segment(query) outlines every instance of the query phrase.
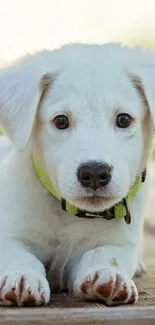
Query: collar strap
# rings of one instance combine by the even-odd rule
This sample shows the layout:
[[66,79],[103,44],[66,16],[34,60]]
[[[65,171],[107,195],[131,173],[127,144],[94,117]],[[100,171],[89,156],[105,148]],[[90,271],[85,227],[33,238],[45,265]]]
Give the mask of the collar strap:
[[61,205],[63,210],[71,214],[84,218],[96,218],[94,217],[103,218],[109,220],[116,218],[118,219],[123,218],[124,218],[127,224],[131,224],[131,217],[129,207],[141,184],[145,181],[146,175],[146,170],[138,177],[137,178],[134,184],[131,188],[126,198],[125,198],[120,202],[116,204],[116,205],[109,209],[99,213],[93,213],[85,211],[80,210],[76,207],[72,205],[60,196],[59,195],[54,188],[46,173],[43,171],[39,165],[38,159],[37,159],[36,155],[33,155],[33,159],[34,165],[37,175],[44,186],[50,193],[60,201],[61,201]]

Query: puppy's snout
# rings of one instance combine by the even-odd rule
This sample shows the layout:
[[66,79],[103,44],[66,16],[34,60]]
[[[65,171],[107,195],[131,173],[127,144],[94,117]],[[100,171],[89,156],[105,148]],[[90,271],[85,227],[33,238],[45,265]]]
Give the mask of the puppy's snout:
[[94,190],[96,190],[103,187],[108,184],[111,178],[111,173],[112,167],[111,167],[107,164],[97,163],[99,162],[94,161],[83,164],[78,168],[78,170],[77,175],[78,179],[83,186],[86,187],[91,188]]

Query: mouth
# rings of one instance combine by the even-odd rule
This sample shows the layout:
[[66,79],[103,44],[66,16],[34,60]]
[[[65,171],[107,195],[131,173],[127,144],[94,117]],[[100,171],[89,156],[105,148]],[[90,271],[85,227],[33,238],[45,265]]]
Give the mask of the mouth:
[[94,205],[100,205],[104,203],[105,202],[106,202],[110,201],[114,199],[114,197],[106,196],[107,197],[103,196],[97,196],[96,195],[92,196],[82,197],[78,198],[78,201],[85,204]]

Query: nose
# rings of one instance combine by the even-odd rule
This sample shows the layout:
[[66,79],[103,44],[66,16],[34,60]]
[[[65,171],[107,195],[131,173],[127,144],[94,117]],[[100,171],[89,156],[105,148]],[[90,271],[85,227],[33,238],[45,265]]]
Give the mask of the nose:
[[93,161],[85,164],[82,164],[78,169],[77,175],[78,179],[83,186],[86,187],[91,188],[94,190],[96,190],[103,187],[108,184],[111,179],[111,173],[112,167],[105,163],[105,164],[100,163],[100,162]]

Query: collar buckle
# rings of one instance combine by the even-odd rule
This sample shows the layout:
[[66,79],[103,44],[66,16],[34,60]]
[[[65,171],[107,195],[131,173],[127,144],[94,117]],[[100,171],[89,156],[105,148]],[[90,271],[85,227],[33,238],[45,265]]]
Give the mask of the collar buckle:
[[89,212],[80,210],[76,215],[77,216],[81,218],[85,218],[94,219],[94,218],[103,219],[110,220],[115,218],[114,212],[114,208],[112,208],[108,210],[103,211],[105,212],[101,212],[95,213],[97,212],[92,213],[94,212]]

